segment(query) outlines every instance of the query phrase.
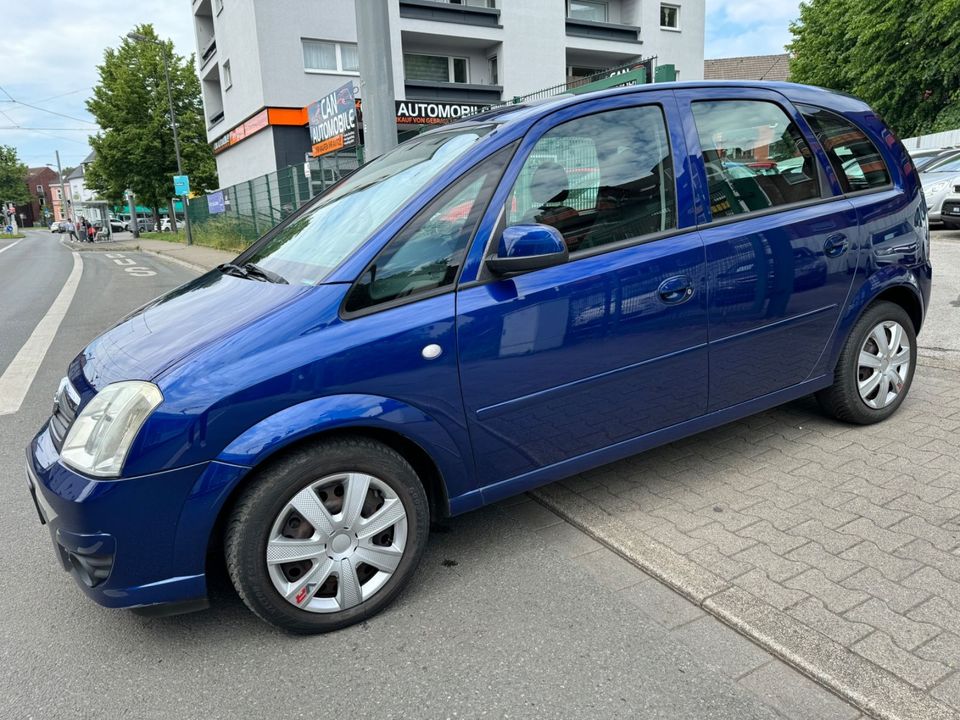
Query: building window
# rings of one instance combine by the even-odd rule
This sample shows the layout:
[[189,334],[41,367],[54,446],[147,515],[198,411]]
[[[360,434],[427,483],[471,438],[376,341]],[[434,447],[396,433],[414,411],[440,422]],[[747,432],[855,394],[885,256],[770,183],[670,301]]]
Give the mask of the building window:
[[498,68],[498,56],[494,55],[488,59],[490,76],[490,80],[491,84],[495,85],[499,85]]
[[608,3],[600,0],[570,0],[568,8],[568,17],[573,19],[600,22],[608,22]]
[[660,22],[661,28],[676,30],[680,29],[679,18],[680,7],[675,5],[661,4],[660,9]]
[[426,55],[410,53],[404,53],[405,79],[438,82],[469,83],[468,58]]
[[41,195],[44,193],[43,186],[41,183],[36,186],[36,190],[39,195]]
[[312,72],[345,73],[356,74],[359,69],[357,45],[353,43],[346,43],[307,39],[302,39],[304,65],[305,71]]
[[224,62],[222,68],[222,72],[223,84],[225,89],[230,89],[232,86],[232,78],[231,65],[229,60]]

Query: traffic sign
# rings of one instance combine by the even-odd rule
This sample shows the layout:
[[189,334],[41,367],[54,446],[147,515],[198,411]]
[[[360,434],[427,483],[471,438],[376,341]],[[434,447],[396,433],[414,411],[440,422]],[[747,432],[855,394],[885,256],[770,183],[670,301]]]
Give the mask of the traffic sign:
[[189,184],[189,177],[186,175],[173,175],[175,195],[180,196],[189,195],[190,191]]

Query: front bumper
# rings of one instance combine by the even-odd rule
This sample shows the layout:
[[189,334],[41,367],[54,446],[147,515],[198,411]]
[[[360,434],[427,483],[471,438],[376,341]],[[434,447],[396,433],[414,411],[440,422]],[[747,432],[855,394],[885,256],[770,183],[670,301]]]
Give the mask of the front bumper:
[[27,483],[42,522],[48,527],[60,565],[72,575],[87,596],[102,606],[117,608],[140,608],[173,603],[197,610],[206,599],[206,554],[210,533],[225,496],[246,469],[211,462],[138,477],[116,480],[96,480],[77,473],[62,464],[45,427],[27,447]]

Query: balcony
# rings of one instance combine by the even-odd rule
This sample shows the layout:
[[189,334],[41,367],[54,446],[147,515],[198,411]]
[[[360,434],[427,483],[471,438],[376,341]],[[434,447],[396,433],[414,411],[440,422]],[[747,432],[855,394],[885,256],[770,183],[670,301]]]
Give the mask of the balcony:
[[639,27],[614,23],[593,21],[566,17],[566,36],[634,43],[641,43]]
[[200,58],[200,65],[201,69],[215,56],[217,47],[215,37],[211,37],[208,43],[201,49]]
[[471,25],[485,27],[500,28],[500,9],[490,8],[464,4],[453,4],[436,0],[399,0],[400,17],[404,18]]
[[498,85],[444,82],[410,79],[406,79],[404,83],[406,96],[408,100],[422,100],[452,102],[459,102],[483,105],[501,103],[503,87]]

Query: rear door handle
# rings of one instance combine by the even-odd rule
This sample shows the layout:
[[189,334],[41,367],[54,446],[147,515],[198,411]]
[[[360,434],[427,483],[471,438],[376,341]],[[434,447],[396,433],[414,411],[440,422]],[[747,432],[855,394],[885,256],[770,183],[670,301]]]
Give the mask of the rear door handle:
[[846,236],[841,233],[837,233],[828,237],[824,244],[824,252],[827,257],[834,258],[841,256],[847,249],[849,244]]
[[676,276],[667,279],[662,282],[658,289],[658,296],[661,302],[670,305],[676,305],[684,302],[694,295],[694,288],[692,279],[687,276]]

